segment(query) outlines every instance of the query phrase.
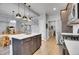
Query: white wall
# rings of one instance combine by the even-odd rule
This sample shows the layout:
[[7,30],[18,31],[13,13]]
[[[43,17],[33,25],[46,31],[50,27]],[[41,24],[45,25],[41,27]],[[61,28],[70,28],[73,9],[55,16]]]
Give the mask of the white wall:
[[31,25],[32,29],[32,33],[39,33],[39,24],[38,17],[34,17],[36,18],[33,18],[32,27]]
[[77,33],[79,28],[79,24],[74,24],[73,27],[73,33],[77,34],[75,33]]
[[39,25],[33,25],[31,26],[32,28],[32,33],[39,33]]
[[46,36],[46,15],[44,14],[40,16],[38,20],[39,20],[39,33],[43,34],[42,35],[42,40],[46,40],[47,39]]
[[[2,34],[3,30],[4,32],[7,26],[8,26],[8,22],[6,18],[2,17],[0,17],[0,34]],[[5,20],[6,20],[6,21],[5,22]]]
[[4,32],[7,26],[9,24],[5,22],[1,22],[0,20],[0,34],[2,34],[3,30]]
[[56,17],[56,25],[55,23],[56,29],[56,36],[57,44],[62,44],[62,42],[63,40],[61,35],[62,31],[62,24],[60,18],[61,17]]

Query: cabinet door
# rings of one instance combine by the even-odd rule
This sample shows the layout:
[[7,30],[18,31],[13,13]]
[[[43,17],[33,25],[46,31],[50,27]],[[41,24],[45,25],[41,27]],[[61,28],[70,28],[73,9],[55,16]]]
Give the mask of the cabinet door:
[[37,40],[36,42],[37,38],[35,35],[33,38],[32,36],[32,41],[33,47],[32,52],[34,53],[37,49]]
[[31,38],[27,39],[24,39],[23,42],[22,55],[32,55],[32,42]]
[[41,44],[41,35],[38,35],[37,38],[37,48],[40,48]]
[[22,49],[21,45],[21,41],[17,39],[12,39],[12,43],[13,47],[12,45],[13,49],[13,55],[21,55],[21,47]]
[[33,37],[32,38],[33,49],[32,52],[34,53],[40,48],[41,42],[41,36],[38,35]]

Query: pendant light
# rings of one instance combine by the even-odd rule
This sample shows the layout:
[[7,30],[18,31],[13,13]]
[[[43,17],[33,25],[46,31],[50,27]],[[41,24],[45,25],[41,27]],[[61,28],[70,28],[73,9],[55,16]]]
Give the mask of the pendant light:
[[29,4],[28,8],[29,6],[29,10],[28,21],[31,21],[30,12],[30,8],[31,6]]
[[30,17],[26,17],[29,19],[26,20],[31,21],[31,18]]
[[14,12],[16,11],[12,11],[12,15],[14,18]]
[[19,2],[18,4],[18,13],[16,14],[16,18],[21,18],[21,14],[19,12]]
[[27,17],[25,15],[25,7],[26,3],[24,3],[24,13],[23,20],[27,20]]

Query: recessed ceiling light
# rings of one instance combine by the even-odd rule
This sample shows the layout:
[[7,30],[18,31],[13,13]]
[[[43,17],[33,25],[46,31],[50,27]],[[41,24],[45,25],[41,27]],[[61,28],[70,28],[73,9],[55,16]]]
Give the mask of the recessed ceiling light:
[[56,11],[56,8],[53,8],[53,11]]

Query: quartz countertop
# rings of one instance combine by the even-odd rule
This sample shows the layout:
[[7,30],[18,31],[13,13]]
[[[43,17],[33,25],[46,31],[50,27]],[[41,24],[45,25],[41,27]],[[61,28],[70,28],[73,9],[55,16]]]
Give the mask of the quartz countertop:
[[12,35],[8,34],[10,35],[4,34],[6,35],[0,35],[0,37],[4,36],[8,36],[14,38],[21,40],[25,38],[26,38],[34,36],[39,35],[39,33],[35,33],[29,34],[28,35],[24,33],[20,34],[18,34]]
[[77,33],[61,33],[61,35],[77,35],[78,37],[79,34]]
[[[70,55],[79,55],[79,40],[71,40],[69,37],[68,39],[64,39],[65,44]],[[67,36],[71,36],[74,37],[75,36],[79,37],[79,34],[75,33],[62,33],[61,35]]]
[[40,34],[33,33],[31,34],[26,35],[28,34],[20,34],[12,36],[14,38],[21,40],[25,38],[32,37]]
[[65,44],[67,48],[70,55],[79,55],[79,41],[68,40],[64,40],[65,42]]

